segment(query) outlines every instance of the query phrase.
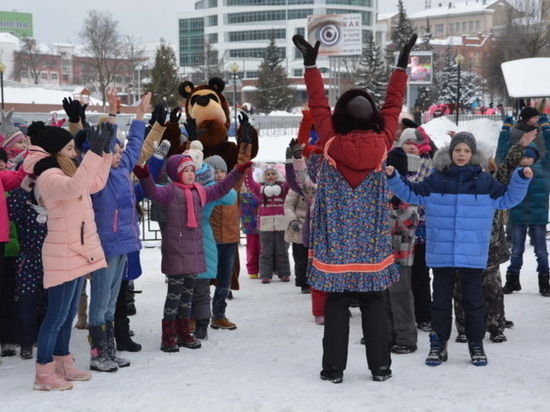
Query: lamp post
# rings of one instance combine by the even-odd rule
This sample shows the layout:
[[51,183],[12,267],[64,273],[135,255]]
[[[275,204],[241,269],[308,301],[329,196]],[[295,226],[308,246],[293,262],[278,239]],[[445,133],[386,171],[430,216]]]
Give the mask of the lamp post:
[[456,124],[458,127],[459,121],[459,112],[460,98],[461,98],[460,94],[460,90],[461,86],[460,87],[461,73],[461,66],[463,63],[465,59],[463,55],[462,54],[458,54],[455,59],[455,61],[457,64],[457,89],[456,110]]
[[237,125],[237,102],[236,98],[237,92],[236,94],[237,86],[237,73],[239,69],[239,65],[235,62],[229,66],[229,69],[233,75],[233,85],[234,87],[233,92],[234,114],[235,135],[236,137]]
[[1,104],[1,109],[4,110],[4,92],[3,77],[6,67],[0,60],[0,84]]

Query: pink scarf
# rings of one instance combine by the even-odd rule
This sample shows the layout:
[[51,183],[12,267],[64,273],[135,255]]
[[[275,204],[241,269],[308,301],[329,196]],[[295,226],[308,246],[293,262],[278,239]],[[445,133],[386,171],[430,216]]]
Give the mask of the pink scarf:
[[186,185],[178,182],[173,182],[176,186],[184,190],[185,195],[186,199],[187,213],[187,227],[197,227],[196,215],[194,208],[193,196],[191,191],[194,187],[199,194],[200,204],[203,208],[206,203],[206,193],[204,189],[200,184],[194,183],[190,185]]

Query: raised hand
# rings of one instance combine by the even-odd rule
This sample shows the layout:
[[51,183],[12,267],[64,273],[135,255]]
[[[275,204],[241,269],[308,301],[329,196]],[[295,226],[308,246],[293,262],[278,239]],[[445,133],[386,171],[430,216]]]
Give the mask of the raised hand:
[[156,147],[152,155],[159,159],[164,159],[168,153],[170,149],[171,145],[170,141],[166,140],[162,140],[160,144]]
[[531,131],[523,134],[524,135],[520,138],[519,143],[522,147],[526,147],[533,142],[537,135],[537,129],[535,129]]
[[62,102],[64,110],[71,123],[77,123],[80,121],[80,117],[79,113],[80,109],[80,103],[78,100],[74,100],[70,97],[62,99]]
[[7,113],[9,114],[5,115],[4,111],[1,111],[1,117],[0,134],[1,134],[6,138],[10,137],[11,136],[15,133],[19,131],[19,129],[15,127],[13,123],[12,118],[14,111],[14,109],[12,109]]
[[134,166],[133,172],[138,179],[143,179],[148,177],[149,175],[148,165],[147,164],[143,165],[144,166],[138,165]]
[[157,122],[162,126],[164,126],[168,113],[166,107],[162,104],[160,103],[155,105],[152,112],[151,113],[151,117],[149,121],[149,125],[153,126],[155,122]]
[[100,156],[101,156],[104,151],[104,148],[107,147],[107,151],[109,151],[110,142],[112,134],[112,128],[110,124],[103,122],[99,126],[91,127],[88,132],[87,140],[91,151]]
[[298,142],[297,139],[291,139],[290,143],[289,144],[289,148],[291,149],[292,155],[294,159],[300,159],[302,156],[303,149],[305,145]]
[[317,41],[313,47],[309,42],[308,43],[302,35],[295,34],[292,39],[295,46],[299,49],[303,56],[304,60],[304,66],[308,67],[316,65],[316,60],[318,52],[320,45],[320,41]]
[[413,34],[410,39],[408,43],[404,46],[400,53],[398,59],[397,64],[396,66],[403,69],[406,69],[407,67],[408,62],[410,53],[417,39],[417,34]]
[[178,123],[181,117],[181,113],[182,111],[181,107],[177,106],[171,110],[170,113],[169,121],[173,123]]
[[392,176],[395,171],[395,168],[392,166],[387,166],[385,170],[385,171],[387,175],[388,176]]
[[532,178],[534,174],[532,169],[529,167],[524,167],[523,172],[524,176],[528,178]]
[[[136,115],[136,119],[141,120],[145,119],[144,118],[144,114],[149,111],[151,96],[152,98],[152,94],[153,93],[149,92],[143,96],[142,97],[137,108]],[[148,122],[152,125],[155,123],[150,121]]]
[[240,135],[241,135],[238,139],[238,143],[251,144],[255,133],[253,126],[250,124],[249,119],[247,114],[241,111],[238,116],[240,127]]

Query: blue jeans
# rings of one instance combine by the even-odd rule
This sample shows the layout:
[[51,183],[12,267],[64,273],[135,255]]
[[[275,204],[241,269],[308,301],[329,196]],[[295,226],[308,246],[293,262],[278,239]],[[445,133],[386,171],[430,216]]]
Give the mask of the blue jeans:
[[82,277],[76,279],[48,289],[48,305],[45,317],[39,331],[37,341],[37,363],[42,364],[46,364],[53,361],[53,355],[60,356],[64,356],[70,354],[69,345],[73,321],[78,309],[78,305],[82,288]]
[[507,271],[514,272],[520,272],[523,264],[523,255],[525,248],[526,234],[528,230],[533,243],[537,262],[537,273],[549,273],[548,254],[546,243],[546,225],[511,225],[511,233],[512,247],[510,263]]
[[234,263],[234,261],[237,249],[237,243],[217,243],[218,257],[217,278],[216,276],[217,282],[212,302],[213,319],[219,319],[225,317],[225,312],[227,304],[226,299],[229,294]]
[[123,254],[107,258],[107,267],[95,271],[91,273],[91,289],[89,309],[89,319],[88,321],[90,326],[99,326],[113,321],[116,307],[116,303],[119,292],[123,274],[127,260],[127,255]]
[[465,332],[469,341],[479,342],[483,340],[485,333],[484,302],[483,297],[482,274],[482,269],[446,267],[444,268],[433,268],[433,289],[431,309],[431,318],[432,330],[436,332],[442,341],[448,341],[450,337],[452,326],[452,301],[455,282],[458,278],[461,283],[462,295],[462,302],[465,315]]

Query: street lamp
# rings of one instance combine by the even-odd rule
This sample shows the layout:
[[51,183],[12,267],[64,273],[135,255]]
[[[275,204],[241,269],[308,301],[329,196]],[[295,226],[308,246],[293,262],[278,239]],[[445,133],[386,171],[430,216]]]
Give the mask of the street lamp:
[[4,94],[3,77],[6,67],[0,60],[0,83],[1,103],[1,109],[4,110]]
[[233,62],[229,67],[229,69],[233,75],[233,84],[234,88],[233,93],[234,113],[235,135],[236,137],[237,125],[237,101],[236,97],[237,83],[237,73],[239,69],[239,65],[235,62]]
[[456,110],[456,124],[458,127],[459,121],[459,115],[460,95],[460,91],[461,85],[460,87],[461,73],[461,66],[463,63],[465,59],[463,55],[459,53],[456,57],[455,60],[457,64],[457,89]]

